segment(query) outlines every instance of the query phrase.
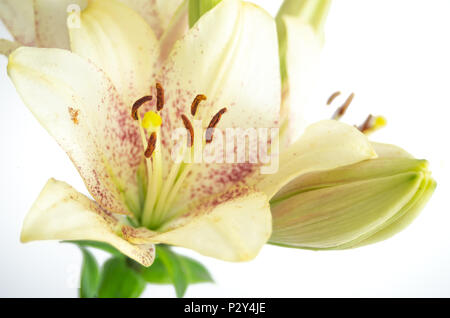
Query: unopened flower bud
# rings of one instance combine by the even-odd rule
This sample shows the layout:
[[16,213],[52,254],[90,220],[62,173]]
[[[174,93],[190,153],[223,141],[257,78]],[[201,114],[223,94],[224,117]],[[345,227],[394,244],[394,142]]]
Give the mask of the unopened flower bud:
[[271,205],[273,220],[273,232],[270,243],[291,247],[313,249],[346,249],[374,243],[388,238],[399,232],[411,223],[431,196],[436,186],[435,181],[431,178],[427,161],[414,159],[397,147],[379,144],[374,146],[381,157],[333,170],[312,173],[301,177],[289,183],[272,198]]

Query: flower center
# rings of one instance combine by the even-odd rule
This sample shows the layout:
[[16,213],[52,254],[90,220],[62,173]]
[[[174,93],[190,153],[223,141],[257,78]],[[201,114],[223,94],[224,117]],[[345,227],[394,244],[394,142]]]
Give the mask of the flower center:
[[[131,115],[135,120],[139,121],[139,127],[143,145],[147,176],[147,186],[144,207],[136,217],[140,224],[153,230],[160,228],[163,224],[185,212],[184,210],[175,210],[171,209],[177,195],[190,171],[192,164],[192,160],[186,160],[186,162],[174,162],[171,166],[170,170],[167,176],[163,177],[163,165],[166,164],[162,158],[161,126],[163,125],[163,121],[160,115],[164,108],[165,97],[164,96],[164,89],[160,83],[156,83],[156,111],[147,111],[142,118],[138,110],[145,104],[153,100],[152,96],[145,96],[137,100],[132,106]],[[179,150],[180,154],[193,155],[194,135],[194,129],[190,119],[184,114],[180,114],[180,120],[187,132],[187,142],[182,145]],[[214,129],[227,109],[223,107],[211,120],[206,131],[204,144],[211,143],[214,135]],[[199,105],[208,98],[204,95],[200,94],[196,96],[191,105],[191,116],[195,119]]]
[[[386,126],[386,119],[382,116],[374,116],[370,114],[362,124],[358,126],[355,125],[355,127],[365,134],[368,135]],[[346,100],[343,105],[338,108],[333,115],[331,119],[336,120],[340,120],[344,116],[353,100],[355,95],[353,92]],[[327,105],[331,105],[336,98],[341,95],[341,91],[337,91],[330,96],[327,101]]]

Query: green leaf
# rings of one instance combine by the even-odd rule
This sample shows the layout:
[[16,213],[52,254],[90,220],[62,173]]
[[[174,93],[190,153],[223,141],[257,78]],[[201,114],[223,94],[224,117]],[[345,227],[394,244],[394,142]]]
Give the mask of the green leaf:
[[[202,264],[195,260],[191,258],[179,254],[175,256],[177,256],[183,271],[185,275],[188,284],[194,284],[201,283],[214,282],[209,272]],[[164,263],[161,259],[159,254],[159,250],[162,247],[157,247],[156,257],[153,264],[149,267],[145,267],[141,266],[141,270],[140,271],[142,276],[147,282],[155,284],[173,284],[173,281]],[[177,254],[176,253],[172,251],[173,254]]]
[[113,257],[106,261],[103,266],[98,293],[98,297],[103,298],[138,298],[144,290],[146,285],[146,283],[142,277],[133,269],[127,265],[125,258],[121,257]]
[[96,294],[99,281],[99,270],[97,262],[94,256],[85,248],[80,246],[83,256],[83,263],[81,273],[81,277],[79,294],[80,298],[92,298],[96,297]]
[[[199,262],[189,257],[177,254],[170,250],[172,257],[177,257],[185,277],[188,284],[211,283],[214,282],[208,270]],[[173,279],[161,258],[160,253],[160,249],[169,249],[166,247],[157,246],[157,248],[155,260],[151,267],[146,267],[140,266],[140,272],[142,276],[147,282],[155,284],[174,284]]]
[[201,17],[203,15],[216,6],[221,0],[189,0],[189,27],[192,28],[195,24]]
[[177,297],[183,297],[189,284],[192,284],[208,282],[213,282],[213,279],[207,269],[200,263],[188,257],[176,254],[169,247],[158,245],[156,252],[156,257],[153,265],[147,268],[141,266],[141,275],[147,282],[157,284],[173,284],[176,292]]
[[112,246],[106,243],[97,241],[81,240],[77,241],[63,241],[60,243],[70,243],[75,244],[81,247],[90,247],[102,250],[115,256],[120,257],[124,257],[124,255],[118,250]]
[[191,284],[201,283],[214,282],[214,281],[209,272],[202,264],[195,260],[186,256],[178,255],[187,278],[188,283]]
[[145,267],[141,266],[141,271],[140,271],[142,276],[147,282],[155,284],[173,284],[172,279],[164,263],[159,256],[157,251],[155,259],[153,263],[150,267]]
[[158,248],[156,252],[164,265],[174,285],[177,297],[183,297],[187,289],[188,284],[187,277],[182,266],[182,262],[181,262],[179,257],[167,247],[162,246],[158,246]]

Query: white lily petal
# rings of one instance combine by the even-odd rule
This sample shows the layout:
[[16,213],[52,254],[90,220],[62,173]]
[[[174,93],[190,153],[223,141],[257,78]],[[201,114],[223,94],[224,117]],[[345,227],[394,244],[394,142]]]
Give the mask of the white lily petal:
[[104,71],[106,72],[123,98],[125,103],[131,108],[132,103],[143,96],[149,94],[153,79],[154,72],[159,54],[159,43],[147,23],[134,11],[120,2],[113,0],[97,0],[89,3],[88,7],[80,14],[80,27],[69,28],[71,47],[72,51],[92,61]]
[[34,2],[35,23],[36,29],[36,46],[50,48],[60,48],[69,49],[70,47],[69,42],[68,25],[67,27],[68,19],[68,14],[73,10],[78,12],[86,7],[88,0],[33,0]]
[[77,55],[65,50],[22,47],[9,56],[8,73],[25,103],[40,122],[58,142],[68,154],[83,178],[90,193],[105,209],[118,213],[129,213],[132,203],[124,200],[134,200],[138,196],[136,173],[142,157],[142,145],[136,122],[132,120],[129,110],[123,103],[112,84],[98,68]]
[[167,224],[159,232],[152,232],[144,228],[128,233],[127,239],[132,242],[141,244],[146,243],[161,243],[188,248],[205,255],[228,261],[247,261],[253,259],[270,237],[272,228],[270,208],[267,198],[264,194],[245,187],[234,187],[234,188],[199,205],[190,204],[186,202],[188,213]]
[[24,45],[33,45],[35,42],[35,25],[33,4],[33,0],[0,0],[0,18],[8,29],[16,41]]
[[133,9],[140,14],[151,27],[158,38],[160,38],[169,25],[172,18],[176,11],[179,7],[185,0],[119,0]]
[[389,144],[387,144],[372,142],[372,145],[378,156],[378,157],[383,158],[410,158],[410,159],[414,158],[413,156],[403,149],[397,146]]
[[[273,19],[267,12],[252,4],[234,0],[224,0],[202,17],[183,39],[177,42],[167,61],[164,77],[162,81],[167,92],[166,107],[163,112],[163,137],[167,140],[166,144],[170,146],[174,142],[170,139],[172,130],[183,126],[180,114],[190,115],[190,105],[197,94],[205,94],[208,99],[200,104],[195,120],[202,120],[202,125],[205,130],[212,118],[220,109],[227,107],[227,111],[222,117],[217,127],[223,130],[227,128],[269,128],[278,126],[281,84],[279,70],[276,27]],[[184,187],[179,196],[180,202],[186,199],[223,192],[234,183],[243,179],[246,174],[251,174],[258,166],[222,164],[197,165],[193,167],[187,183],[192,184],[200,178],[201,187]],[[170,147],[166,147],[168,151],[166,159],[170,161]],[[204,136],[198,135],[194,138],[201,141]],[[219,178],[226,181],[219,182]]]
[[189,114],[191,102],[197,94],[205,94],[209,100],[201,105],[197,119],[203,119],[205,128],[214,114],[223,107],[228,107],[228,112],[220,121],[219,127],[275,127],[278,119],[280,100],[280,80],[278,58],[276,29],[274,19],[262,9],[251,4],[235,0],[224,0],[203,16],[184,38],[177,43],[168,59],[165,69],[166,73],[163,83],[168,96],[166,100],[168,116],[178,124],[180,120],[179,112]]
[[105,211],[93,201],[78,192],[66,183],[51,179],[46,185],[33,205],[25,219],[22,230],[21,237],[21,242],[27,242],[39,240],[93,240],[108,243],[116,248],[124,254],[145,266],[149,266],[153,263],[155,251],[154,246],[150,244],[139,245],[133,244],[120,237],[116,232],[120,233],[120,223],[113,215]]
[[322,46],[322,40],[312,27],[305,21],[300,18],[288,17],[283,18],[287,31],[287,50],[286,54],[287,74],[288,78],[286,83],[287,87],[283,101],[283,111],[285,116],[285,120],[289,120],[288,134],[291,141],[297,140],[301,135],[306,126],[304,108],[308,100],[309,95],[314,86],[317,79],[319,59]]
[[160,61],[164,62],[170,53],[176,41],[180,39],[185,35],[189,28],[188,1],[184,1],[178,8],[174,14],[168,26],[162,35],[160,39]]
[[0,39],[0,54],[7,56],[20,46],[22,45],[19,42],[11,41],[3,39]]
[[302,175],[310,172],[326,170],[353,164],[363,160],[374,158],[377,156],[366,136],[353,127],[334,120],[325,120],[309,126],[301,138],[284,152],[281,153],[280,160],[280,169],[276,174],[260,176],[260,178],[257,188],[264,192],[271,199],[282,187],[287,186],[289,182]]

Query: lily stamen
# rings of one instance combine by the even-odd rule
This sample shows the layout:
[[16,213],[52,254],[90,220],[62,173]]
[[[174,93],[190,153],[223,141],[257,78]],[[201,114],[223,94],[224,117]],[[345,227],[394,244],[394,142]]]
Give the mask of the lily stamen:
[[374,116],[370,114],[364,122],[364,123],[357,127],[361,132],[365,134],[369,134],[374,132],[386,126],[386,120],[384,117],[380,116]]
[[150,158],[152,155],[156,147],[156,145],[157,137],[156,132],[153,132],[150,137],[148,143],[147,149],[145,151],[145,156],[146,158]]
[[196,115],[197,110],[200,103],[201,102],[206,100],[208,98],[204,95],[202,94],[200,94],[196,96],[191,106],[191,115],[194,116]]
[[144,96],[139,99],[133,104],[131,113],[132,117],[134,120],[138,120],[138,111],[141,106],[147,102],[152,100],[153,97],[151,96]]
[[227,108],[223,108],[215,115],[214,115],[208,126],[206,133],[205,139],[207,144],[212,142],[214,133],[214,128],[216,127],[220,120],[222,116],[227,110]]
[[347,99],[342,106],[337,109],[332,118],[332,119],[337,120],[338,120],[343,116],[344,116],[353,99],[355,95],[353,92]]
[[160,83],[156,83],[157,95],[157,111],[161,111],[163,109],[165,100],[164,99],[164,89]]
[[194,142],[194,130],[192,124],[188,118],[183,114],[182,113],[181,117],[184,125],[187,130],[188,130],[190,139],[189,140],[187,144],[188,147],[192,147]]
[[338,91],[334,93],[328,98],[327,102],[327,105],[330,105],[341,93],[342,92]]

